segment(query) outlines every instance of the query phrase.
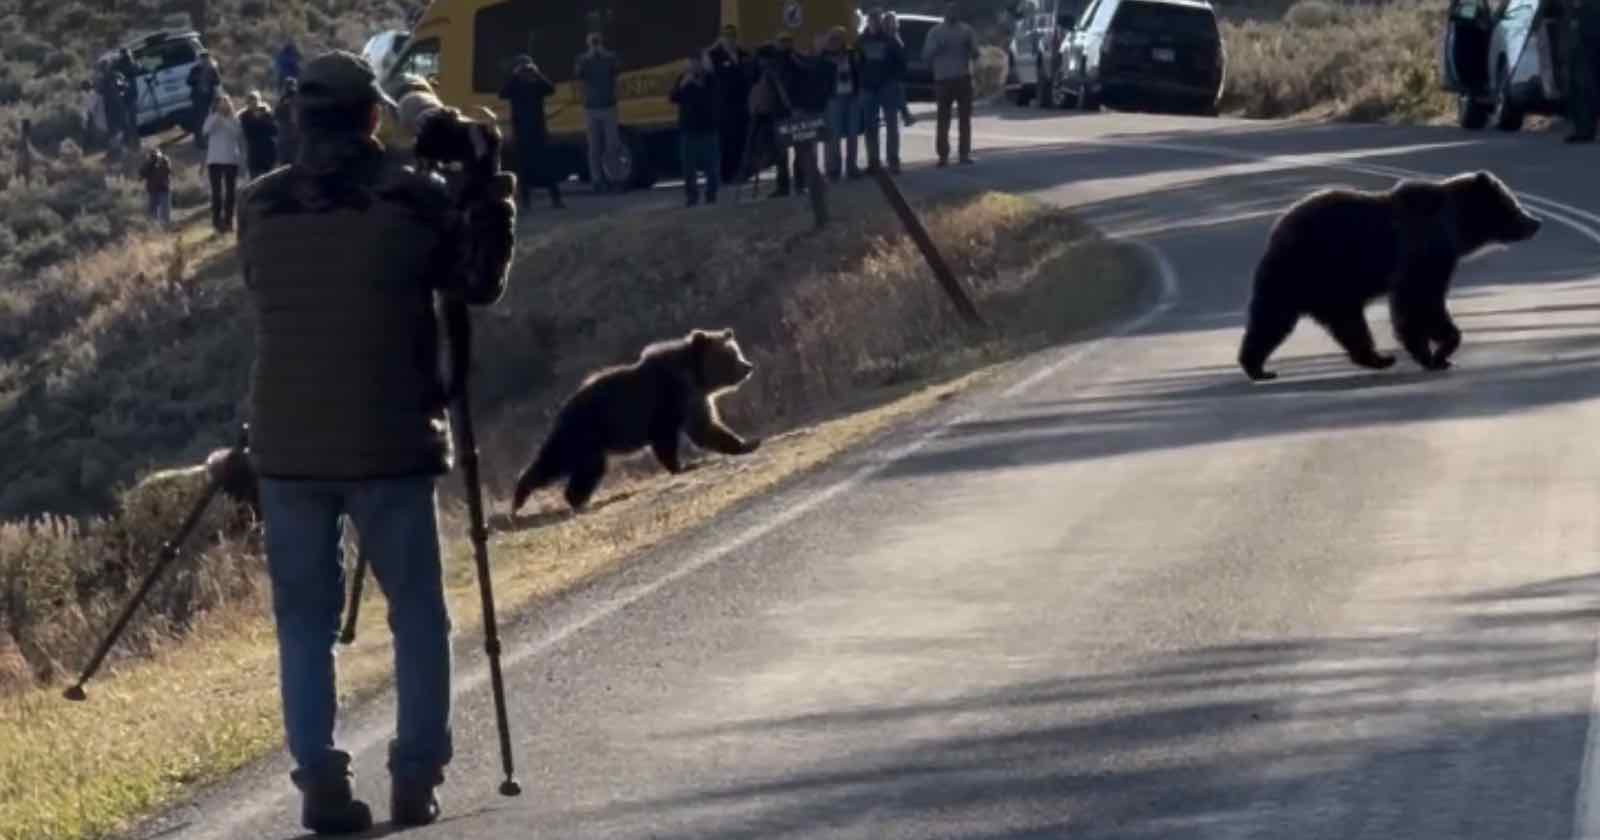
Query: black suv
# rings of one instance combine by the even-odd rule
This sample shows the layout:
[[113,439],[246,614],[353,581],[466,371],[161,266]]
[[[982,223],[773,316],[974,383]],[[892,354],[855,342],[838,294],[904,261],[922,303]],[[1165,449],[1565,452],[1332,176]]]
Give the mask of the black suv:
[[1225,54],[1214,8],[1204,0],[1092,0],[1062,44],[1051,86],[1052,103],[1059,107],[1097,108],[1101,104],[1125,110],[1164,110],[1215,115],[1224,85]]

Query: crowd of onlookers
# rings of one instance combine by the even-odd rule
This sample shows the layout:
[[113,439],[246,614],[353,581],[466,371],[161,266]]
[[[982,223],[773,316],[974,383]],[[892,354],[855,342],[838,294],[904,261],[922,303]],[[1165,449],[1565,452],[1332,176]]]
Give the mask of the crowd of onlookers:
[[[713,204],[722,185],[747,182],[769,167],[775,170],[774,198],[805,191],[805,172],[815,168],[816,145],[822,144],[825,158],[819,172],[831,180],[859,178],[881,166],[900,172],[900,123],[913,124],[903,85],[908,61],[894,14],[875,9],[868,12],[865,29],[852,45],[844,27],[834,27],[806,50],[797,47],[792,32],[784,31],[752,53],[738,45],[738,28],[725,25],[715,43],[688,58],[668,97],[678,108],[680,153],[686,203],[692,207],[702,200]],[[535,188],[547,189],[553,206],[562,207],[560,183],[563,177],[548,148],[545,101],[557,90],[529,55],[515,57],[511,73],[500,94],[511,106],[522,205],[526,207]],[[942,167],[950,157],[948,137],[953,108],[959,112],[960,161],[971,164],[970,125],[973,65],[979,57],[977,36],[950,5],[944,21],[930,31],[922,56],[934,66],[938,104],[937,154]],[[591,184],[597,192],[613,191],[612,171],[606,166],[622,149],[617,110],[618,55],[606,47],[602,33],[589,33],[586,50],[576,59],[573,76],[581,91]],[[821,120],[823,130],[817,139],[789,142],[779,128],[808,118]]]
[[[293,156],[297,143],[294,110],[301,53],[291,40],[274,56],[273,67],[278,89],[277,101],[271,104],[259,90],[248,91],[241,109],[227,91],[220,66],[212,53],[201,50],[186,79],[190,103],[181,123],[202,156],[200,164],[210,185],[212,225],[218,233],[233,231],[237,190],[241,169],[247,179],[257,178]],[[85,123],[91,135],[103,136],[108,160],[118,161],[129,151],[141,149],[139,121],[140,95],[139,82],[151,78],[138,67],[130,50],[123,49],[96,67],[95,79],[83,81]],[[173,163],[162,148],[155,146],[145,151],[137,171],[146,189],[149,217],[166,226],[171,224]],[[21,121],[17,173],[25,179],[31,174],[33,157],[30,122]]]
[[[805,50],[787,30],[752,51],[739,46],[737,27],[725,25],[714,43],[689,58],[667,96],[678,110],[680,151],[686,204],[715,203],[723,185],[747,183],[769,168],[775,172],[774,198],[805,191],[808,170],[833,180],[858,178],[881,167],[900,172],[901,126],[914,124],[903,87],[909,57],[894,14],[873,8],[853,44],[843,26],[830,29]],[[218,233],[233,231],[239,175],[253,180],[296,155],[295,105],[301,54],[291,40],[272,57],[278,100],[271,104],[260,91],[249,91],[240,108],[228,90],[216,57],[202,50],[186,78],[190,100],[182,125],[202,155],[200,164],[210,185],[212,223]],[[556,89],[530,56],[517,56],[499,96],[510,103],[522,207],[527,208],[534,190],[547,191],[553,207],[564,207],[561,186],[566,171],[551,158],[545,105]],[[618,117],[619,58],[595,31],[573,69],[584,111],[590,181],[596,192],[616,191],[614,160],[624,151]],[[950,156],[949,131],[953,109],[959,111],[960,161],[971,164],[970,125],[973,63],[979,58],[976,35],[950,5],[944,22],[930,30],[923,53],[935,74],[938,104],[937,154],[942,167]],[[95,79],[83,82],[87,121],[104,135],[110,160],[140,148],[138,84],[146,78],[128,49],[97,65]],[[149,217],[164,225],[171,224],[173,163],[160,146],[146,150],[137,170],[147,192]],[[23,120],[17,158],[17,173],[27,178],[34,164],[29,123]],[[793,140],[780,128],[809,121],[823,126],[813,139]],[[817,167],[816,146],[823,146],[823,165]]]

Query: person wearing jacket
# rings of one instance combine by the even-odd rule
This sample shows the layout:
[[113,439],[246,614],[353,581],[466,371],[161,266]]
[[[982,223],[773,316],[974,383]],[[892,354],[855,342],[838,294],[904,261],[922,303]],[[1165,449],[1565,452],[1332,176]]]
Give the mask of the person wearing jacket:
[[752,56],[737,44],[738,31],[736,26],[729,24],[723,27],[719,38],[708,52],[721,102],[719,129],[719,145],[722,181],[727,184],[741,181],[745,174],[739,170],[745,158],[747,137],[751,126],[748,102],[755,75]]
[[519,206],[524,210],[529,208],[533,187],[542,185],[548,190],[552,208],[564,207],[559,181],[550,170],[546,108],[546,100],[555,93],[555,87],[539,69],[531,57],[519,54],[514,60],[511,74],[498,94],[511,105],[514,144],[518,165]]
[[284,163],[293,163],[298,153],[298,124],[295,114],[295,106],[298,90],[298,78],[290,78],[285,81],[283,93],[274,109],[274,116],[277,127],[277,142],[279,159]]
[[248,178],[254,181],[277,166],[277,123],[273,112],[266,107],[263,97],[258,91],[251,91],[247,97],[245,109],[238,115],[245,143]]
[[150,149],[139,171],[139,176],[145,183],[148,205],[148,213],[153,220],[164,226],[171,226],[171,163],[159,146]]
[[719,122],[720,99],[708,54],[688,59],[684,72],[675,84],[669,96],[670,101],[678,106],[681,168],[684,176],[686,206],[693,207],[699,203],[698,173],[704,171],[706,183],[706,203],[715,204],[720,183]]
[[201,51],[186,80],[190,89],[191,107],[191,128],[197,148],[205,149],[204,124],[212,111],[214,103],[222,88],[220,70],[214,57],[207,51]]
[[206,119],[201,131],[205,143],[206,153],[205,161],[211,189],[211,204],[213,224],[216,231],[222,233],[233,230],[238,173],[244,158],[244,134],[230,97],[221,94],[216,99],[211,113]]
[[[503,178],[458,210],[442,177],[419,171],[385,149],[375,135],[385,109],[395,107],[366,61],[348,52],[331,52],[307,61],[300,78],[302,146],[296,160],[246,187],[241,204],[238,251],[244,285],[255,313],[255,353],[247,401],[252,465],[257,475],[276,633],[283,718],[302,825],[318,834],[361,834],[373,825],[371,807],[355,797],[351,755],[336,745],[338,706],[334,650],[343,602],[342,517],[356,526],[362,555],[388,599],[398,713],[387,755],[391,823],[418,827],[440,819],[437,789],[453,756],[450,619],[444,594],[435,482],[454,465],[435,305],[438,296],[453,296],[476,308],[492,305],[504,295],[515,242],[516,211]],[[440,106],[425,80],[408,78],[397,110],[420,114]]]
[[906,64],[903,44],[885,29],[881,9],[873,9],[868,16],[866,29],[858,41],[861,112],[861,123],[865,136],[868,171],[874,171],[881,165],[879,127],[883,125],[887,148],[887,161],[889,172],[900,173],[900,136],[898,116],[901,103],[897,92]]
[[923,50],[923,57],[931,66],[935,82],[937,106],[936,147],[939,167],[947,165],[950,152],[949,133],[953,105],[958,112],[960,161],[964,164],[974,163],[971,153],[971,115],[974,96],[972,66],[979,56],[976,32],[959,18],[959,5],[951,2],[946,8],[944,19],[929,30]]

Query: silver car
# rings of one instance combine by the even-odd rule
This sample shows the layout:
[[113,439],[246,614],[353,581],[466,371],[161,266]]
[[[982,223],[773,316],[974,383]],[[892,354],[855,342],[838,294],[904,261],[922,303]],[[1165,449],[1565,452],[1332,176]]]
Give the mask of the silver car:
[[1477,130],[1491,123],[1503,132],[1520,129],[1527,114],[1561,114],[1565,109],[1563,77],[1558,65],[1561,47],[1561,4],[1552,0],[1451,0],[1439,50],[1442,88],[1457,95],[1457,121],[1464,129]]

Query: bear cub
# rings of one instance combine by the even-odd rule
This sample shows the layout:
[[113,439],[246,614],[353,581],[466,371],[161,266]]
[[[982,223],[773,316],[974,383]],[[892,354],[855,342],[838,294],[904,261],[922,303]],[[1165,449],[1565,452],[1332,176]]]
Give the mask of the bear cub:
[[732,456],[755,452],[761,441],[743,439],[720,422],[714,400],[750,378],[756,366],[745,358],[731,328],[715,331],[697,329],[684,338],[648,345],[634,364],[603,369],[590,375],[558,412],[551,431],[532,462],[517,479],[511,510],[514,515],[535,491],[566,477],[565,499],[574,511],[584,509],[605,474],[608,455],[630,454],[650,445],[659,463],[673,475],[684,471],[679,458],[680,434],[685,433],[697,446]]
[[1493,174],[1482,171],[1459,174],[1439,181],[1403,180],[1387,191],[1319,190],[1297,202],[1275,223],[1255,273],[1247,323],[1237,361],[1247,376],[1253,381],[1273,380],[1277,374],[1264,368],[1268,358],[1291,333],[1302,316],[1309,316],[1329,332],[1356,366],[1383,370],[1395,364],[1394,356],[1377,352],[1363,307],[1387,295],[1394,334],[1409,355],[1426,370],[1445,371],[1463,336],[1445,308],[1451,280],[1459,260],[1490,245],[1530,240],[1540,229],[1542,222],[1525,211],[1510,190]]

